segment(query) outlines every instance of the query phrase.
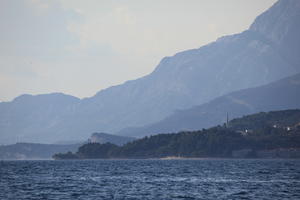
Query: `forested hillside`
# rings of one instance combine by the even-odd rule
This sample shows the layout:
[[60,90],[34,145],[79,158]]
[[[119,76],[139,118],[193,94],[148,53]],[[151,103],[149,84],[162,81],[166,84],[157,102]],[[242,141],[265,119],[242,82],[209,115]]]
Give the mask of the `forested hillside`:
[[273,156],[286,157],[300,157],[300,110],[286,110],[284,111],[277,111],[266,113],[260,113],[244,117],[239,119],[235,119],[224,125],[192,132],[185,132],[155,135],[130,142],[120,147],[109,143],[104,144],[92,143],[81,146],[76,154],[58,154],[54,155],[54,159],[65,159],[112,158],[160,158],[172,156],[185,157],[261,157],[265,151],[276,151]]

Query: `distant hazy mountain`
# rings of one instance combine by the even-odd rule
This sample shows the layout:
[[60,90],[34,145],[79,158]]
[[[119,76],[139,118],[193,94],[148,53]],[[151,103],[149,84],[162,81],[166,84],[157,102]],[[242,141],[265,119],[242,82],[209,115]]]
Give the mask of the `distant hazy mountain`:
[[[178,53],[171,57],[164,58],[152,73],[142,78],[100,91],[93,97],[80,100],[74,98],[68,103],[61,107],[57,105],[50,108],[48,104],[45,105],[36,100],[39,96],[30,96],[30,102],[34,102],[35,106],[27,107],[27,99],[21,97],[9,103],[0,103],[0,140],[2,144],[11,141],[16,141],[17,135],[26,141],[53,142],[60,140],[79,140],[86,139],[91,132],[115,132],[127,127],[144,125],[160,121],[178,109],[186,109],[209,101],[217,97],[238,90],[263,85],[300,72],[300,22],[299,18],[300,0],[280,0],[271,8],[256,19],[249,29],[239,34],[223,37],[214,42],[203,47]],[[18,99],[18,107],[14,106]]]
[[118,145],[122,145],[134,140],[136,139],[132,137],[129,137],[113,135],[105,133],[93,133],[90,138],[89,141],[92,143],[102,143],[100,144],[106,143],[110,143]]
[[[74,108],[73,106],[80,101],[78,98],[60,93],[54,93],[52,94],[31,96],[33,95],[23,95],[16,98],[10,102],[4,102],[0,103],[0,144],[11,144],[17,142],[39,142],[44,141],[45,143],[48,141],[55,142],[60,140],[61,134],[65,134],[63,127],[57,127],[64,118],[65,114],[71,112]],[[52,131],[54,126],[57,131]],[[70,139],[70,133],[67,138],[65,139]]]
[[53,154],[61,152],[65,152],[65,153],[70,151],[74,153],[77,151],[78,147],[82,145],[82,144],[63,145],[53,144],[46,144],[26,143],[16,143],[18,144],[8,145],[4,145],[0,146],[0,160],[11,159],[17,159],[21,160],[28,159],[51,159]]
[[227,114],[228,112],[230,119],[258,112],[265,111],[293,109],[300,108],[300,74],[277,81],[273,83],[255,88],[247,89],[231,93],[215,99],[208,103],[198,106],[196,106],[186,110],[178,111],[160,122],[138,128],[128,128],[123,130],[118,133],[120,135],[129,135],[139,137],[152,134],[176,132],[184,130],[199,130],[203,128],[208,128],[216,125],[225,123],[227,119]]

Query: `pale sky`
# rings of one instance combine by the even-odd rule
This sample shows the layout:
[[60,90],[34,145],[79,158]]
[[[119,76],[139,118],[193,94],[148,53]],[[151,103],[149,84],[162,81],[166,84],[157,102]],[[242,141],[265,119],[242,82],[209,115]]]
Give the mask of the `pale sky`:
[[196,48],[211,42],[222,36],[237,33],[247,29],[256,17],[277,1],[274,0],[146,0],[0,0],[0,101],[9,101],[21,94],[38,94],[56,92],[61,92],[82,98],[91,96],[100,90],[110,86],[120,84],[127,80],[135,79],[148,74],[152,72],[161,59],[166,56],[171,56],[180,51]]

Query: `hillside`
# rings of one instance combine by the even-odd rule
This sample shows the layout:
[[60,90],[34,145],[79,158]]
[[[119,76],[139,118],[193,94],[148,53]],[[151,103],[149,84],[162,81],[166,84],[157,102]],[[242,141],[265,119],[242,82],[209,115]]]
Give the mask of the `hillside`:
[[228,114],[231,119],[258,112],[265,111],[291,109],[300,108],[300,74],[298,74],[293,76],[259,87],[242,90],[225,95],[215,99],[205,104],[188,109],[175,112],[174,114],[159,122],[142,127],[128,128],[118,132],[118,135],[129,135],[139,137],[156,133],[172,132],[176,132],[184,130],[197,130],[214,126],[216,125],[225,123]]
[[121,147],[109,143],[103,144],[92,143],[81,146],[76,154],[58,154],[54,155],[54,159],[67,159],[105,158],[147,158],[180,157],[270,157],[277,157],[288,158],[295,157],[300,158],[300,110],[286,110],[282,111],[275,111],[267,113],[260,113],[248,116],[238,119],[231,120],[228,125],[215,127],[191,132],[185,132],[166,134],[161,134],[147,137],[128,143]]
[[[263,85],[300,72],[300,62],[299,58],[300,46],[300,24],[299,20],[300,6],[300,0],[280,0],[267,11],[258,17],[247,31],[237,34],[223,37],[214,42],[202,47],[177,53],[173,56],[163,58],[152,73],[144,77],[102,90],[92,97],[73,101],[62,107],[49,107],[36,100],[42,96],[31,96],[30,100],[19,97],[11,102],[0,103],[0,137],[1,143],[12,143],[19,140],[15,139],[21,137],[23,141],[46,142],[50,143],[67,139],[82,140],[88,137],[89,132],[116,132],[127,127],[135,127],[157,122],[172,114],[176,110],[185,109],[208,102],[215,98],[237,90]],[[29,100],[30,105],[34,103],[35,107],[26,107]],[[18,102],[18,107],[13,106]]]
[[[270,127],[277,129],[283,129],[281,128],[291,129],[291,131],[300,131],[300,110],[298,109],[296,110],[291,110],[273,111],[266,113],[267,112],[262,112],[251,115],[245,116],[241,118],[234,119],[229,122],[228,127],[229,128],[236,131],[243,130],[255,130],[253,131],[261,130],[265,128]],[[300,134],[300,132],[297,133]]]

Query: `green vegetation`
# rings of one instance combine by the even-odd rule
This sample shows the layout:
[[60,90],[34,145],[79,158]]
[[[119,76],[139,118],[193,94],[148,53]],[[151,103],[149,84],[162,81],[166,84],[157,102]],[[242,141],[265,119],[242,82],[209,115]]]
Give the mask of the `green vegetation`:
[[119,158],[159,158],[171,156],[188,157],[233,157],[233,152],[248,149],[246,157],[256,157],[256,153],[263,150],[286,149],[300,149],[300,110],[288,110],[265,113],[260,113],[233,120],[227,125],[219,126],[207,129],[197,131],[155,135],[130,142],[120,147],[109,143],[103,144],[91,143],[81,146],[76,154],[69,153],[65,154],[55,154],[54,159],[71,159]]
[[263,129],[263,128],[276,126],[277,128],[282,127],[292,127],[298,125],[300,125],[300,110],[296,109],[296,110],[270,111],[272,112],[261,112],[256,114],[245,116],[241,118],[231,120],[229,124],[229,127],[235,130],[240,130],[251,129],[255,130],[259,129]]

